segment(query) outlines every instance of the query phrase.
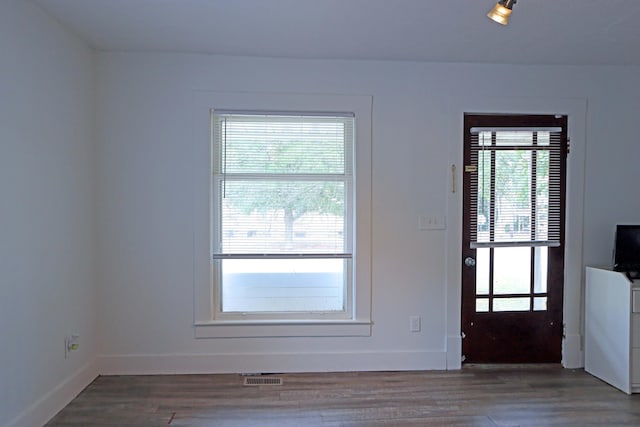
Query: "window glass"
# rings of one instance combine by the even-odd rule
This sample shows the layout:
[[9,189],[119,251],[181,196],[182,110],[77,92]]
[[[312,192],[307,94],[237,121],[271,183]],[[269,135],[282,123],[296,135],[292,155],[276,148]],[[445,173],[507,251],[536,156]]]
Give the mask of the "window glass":
[[214,113],[213,177],[214,181],[213,236],[214,281],[217,288],[217,308],[220,313],[282,313],[309,312],[348,313],[352,292],[352,201],[353,117],[347,116],[225,113]]
[[287,259],[277,260],[241,259],[222,260],[222,312],[265,312],[312,311],[343,311],[345,302],[344,277],[346,273],[346,261],[341,259],[307,259],[295,260]]

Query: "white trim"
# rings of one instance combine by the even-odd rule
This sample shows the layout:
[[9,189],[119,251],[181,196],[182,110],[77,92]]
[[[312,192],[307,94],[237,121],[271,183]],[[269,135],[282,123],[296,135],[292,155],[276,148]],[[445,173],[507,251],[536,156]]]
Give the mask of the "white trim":
[[362,352],[287,353],[177,354],[153,354],[105,355],[100,357],[101,375],[142,375],[187,374],[252,373],[333,372],[372,371],[442,370],[446,369],[446,353],[441,350],[435,351]]
[[272,321],[250,320],[224,321],[198,322],[194,325],[196,338],[229,338],[240,337],[244,338],[257,337],[297,337],[338,336],[371,336],[371,321],[353,321],[349,320],[343,321],[288,321],[282,320]]
[[6,424],[5,427],[31,427],[45,424],[69,403],[100,374],[96,359],[86,364],[73,374],[62,381],[55,387],[46,393],[36,401]]
[[352,253],[219,253],[212,255],[212,259],[287,259],[352,259]]
[[240,173],[224,173],[214,174],[214,179],[219,182],[224,180],[229,181],[238,180],[253,181],[251,180],[260,181],[298,181],[302,182],[307,181],[319,181],[344,182],[351,179],[351,175],[347,174],[304,174],[284,174],[250,173],[242,174]]
[[562,365],[564,368],[573,369],[584,367],[584,355],[582,341],[582,335],[578,334],[572,334],[570,335],[566,335],[563,341],[563,346],[562,350],[563,356]]
[[460,335],[455,336],[447,336],[447,347],[446,352],[447,370],[454,370],[461,369],[462,359],[461,361],[462,347],[462,339]]
[[[357,187],[353,221],[356,243],[354,253],[354,286],[351,322],[333,324],[332,329],[345,329],[344,335],[353,335],[353,323],[366,324],[371,322],[371,144],[372,96],[354,95],[290,94],[194,91],[194,119],[193,166],[194,270],[194,323],[199,330],[205,328],[211,330],[225,323],[213,322],[214,316],[210,238],[211,229],[210,218],[211,207],[209,193],[210,178],[211,136],[210,122],[212,109],[268,111],[305,111],[309,112],[346,111],[352,112],[356,115],[355,130],[356,137],[354,183]],[[258,331],[239,336],[264,336]],[[292,336],[300,336],[299,325]],[[288,329],[283,326],[280,331]],[[217,334],[205,333],[212,336]]]
[[234,110],[226,110],[215,108],[215,113],[219,115],[235,115],[258,116],[276,116],[292,118],[306,118],[306,116],[337,118],[354,118],[354,113],[352,112],[315,111],[295,111],[285,110],[281,111],[273,110],[254,110],[256,111],[242,109]]

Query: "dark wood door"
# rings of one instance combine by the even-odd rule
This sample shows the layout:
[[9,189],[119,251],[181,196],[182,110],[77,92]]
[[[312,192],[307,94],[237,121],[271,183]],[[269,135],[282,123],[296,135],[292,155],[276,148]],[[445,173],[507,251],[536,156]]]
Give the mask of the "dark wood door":
[[479,363],[537,363],[560,362],[563,331],[562,314],[563,303],[565,172],[567,149],[567,116],[515,115],[475,115],[465,114],[464,157],[463,236],[461,260],[462,276],[462,303],[463,361]]

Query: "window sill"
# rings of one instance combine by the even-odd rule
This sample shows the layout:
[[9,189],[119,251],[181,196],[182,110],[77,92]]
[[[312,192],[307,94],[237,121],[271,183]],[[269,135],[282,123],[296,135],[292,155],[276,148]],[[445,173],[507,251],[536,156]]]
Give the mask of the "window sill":
[[278,337],[310,337],[371,336],[371,321],[346,320],[333,320],[329,321],[323,320],[298,320],[292,321],[255,320],[251,321],[220,321],[198,322],[194,324],[196,338],[233,338]]

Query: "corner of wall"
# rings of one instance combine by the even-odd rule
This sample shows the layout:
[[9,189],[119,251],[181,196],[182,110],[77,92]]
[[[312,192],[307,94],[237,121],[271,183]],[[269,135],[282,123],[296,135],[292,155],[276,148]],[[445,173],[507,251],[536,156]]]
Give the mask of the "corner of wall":
[[582,348],[582,336],[578,334],[573,334],[571,335],[567,335],[563,341],[562,356],[562,365],[564,368],[571,369],[582,368],[584,365],[584,356]]
[[49,391],[11,420],[5,427],[31,427],[45,424],[59,412],[96,378],[99,376],[100,372],[97,360],[95,358],[86,364],[73,374],[60,382],[56,387]]

